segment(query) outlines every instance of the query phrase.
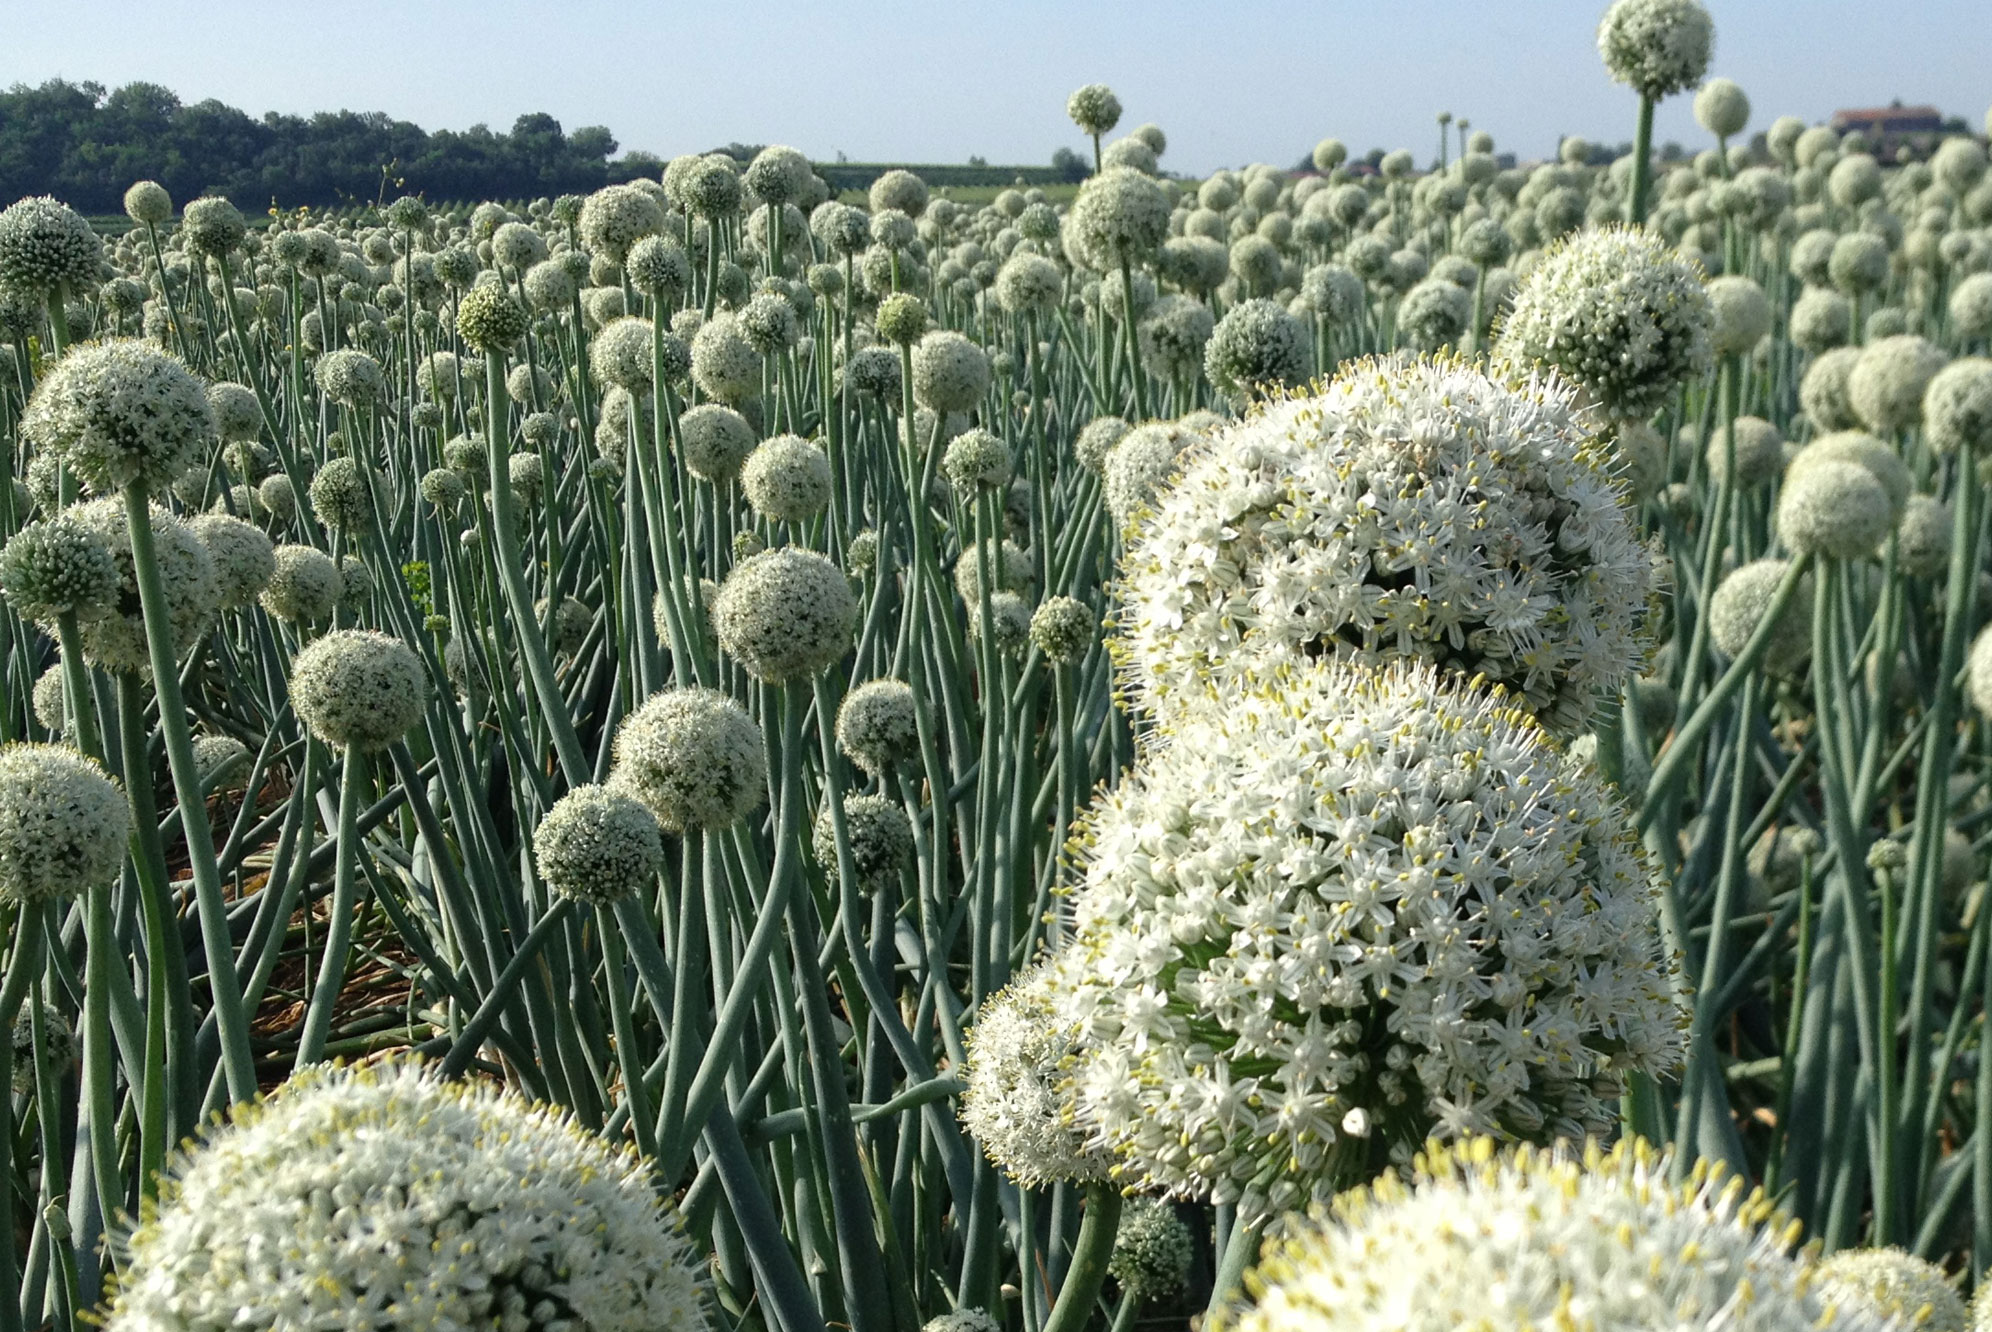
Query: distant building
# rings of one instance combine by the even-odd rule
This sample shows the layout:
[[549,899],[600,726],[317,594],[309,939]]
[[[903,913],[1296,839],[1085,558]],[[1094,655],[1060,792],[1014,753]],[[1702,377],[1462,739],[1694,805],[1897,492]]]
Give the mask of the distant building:
[[1944,118],[1937,108],[1927,105],[1905,106],[1898,100],[1883,108],[1847,109],[1836,111],[1830,120],[1830,127],[1841,134],[1857,130],[1868,134],[1892,138],[1920,134],[1936,134],[1944,129]]

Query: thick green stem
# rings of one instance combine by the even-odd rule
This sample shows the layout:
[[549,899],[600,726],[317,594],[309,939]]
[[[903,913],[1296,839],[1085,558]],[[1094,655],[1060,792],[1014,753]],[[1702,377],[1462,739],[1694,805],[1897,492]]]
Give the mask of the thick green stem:
[[499,580],[528,674],[566,781],[571,787],[587,783],[592,775],[570,717],[566,697],[560,688],[525,578],[525,558],[519,538],[520,516],[509,476],[507,402],[504,354],[493,351],[485,353],[487,431],[486,436],[493,520],[491,528]]
[[1651,178],[1650,156],[1654,107],[1654,99],[1642,93],[1640,104],[1633,153],[1632,181],[1627,220],[1633,226],[1643,226],[1647,215],[1647,204]]
[[350,745],[343,755],[336,836],[334,889],[320,967],[300,1036],[294,1067],[300,1070],[323,1059],[333,1014],[347,975],[356,905],[356,872],[358,858],[364,853],[357,831],[360,789],[366,775],[365,757]]
[[235,1101],[249,1100],[258,1092],[247,1017],[238,981],[227,915],[186,708],[180,692],[177,650],[152,531],[149,499],[144,482],[133,481],[124,491],[135,579],[138,583],[163,736],[177,798],[184,813],[182,824],[194,882],[196,904],[229,1096]]
[[1094,1182],[1087,1185],[1085,1214],[1068,1269],[1043,1332],[1080,1332],[1088,1323],[1106,1276],[1123,1206],[1123,1198],[1110,1182]]

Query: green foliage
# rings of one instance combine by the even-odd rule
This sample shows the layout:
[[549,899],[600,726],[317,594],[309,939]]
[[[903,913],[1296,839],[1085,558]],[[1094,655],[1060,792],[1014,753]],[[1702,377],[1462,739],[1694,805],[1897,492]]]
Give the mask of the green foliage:
[[570,132],[544,111],[520,115],[507,134],[483,126],[430,132],[381,112],[331,111],[304,117],[271,112],[259,119],[213,98],[186,105],[173,90],[140,81],[109,91],[102,84],[54,79],[34,88],[20,83],[0,93],[0,198],[49,192],[85,213],[118,213],[124,191],[134,179],[156,179],[181,203],[207,193],[224,193],[250,208],[336,205],[412,193],[440,199],[511,198],[586,192],[635,174],[653,175],[662,165],[646,153],[611,162],[618,144],[607,128],[589,125]]

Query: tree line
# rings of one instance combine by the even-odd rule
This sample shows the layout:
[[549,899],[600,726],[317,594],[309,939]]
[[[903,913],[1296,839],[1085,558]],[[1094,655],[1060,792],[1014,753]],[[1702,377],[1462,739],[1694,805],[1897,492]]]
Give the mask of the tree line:
[[33,87],[21,83],[0,92],[0,202],[31,194],[52,194],[85,213],[116,213],[128,185],[140,179],[158,180],[180,203],[207,193],[225,194],[246,210],[354,204],[411,193],[438,200],[521,198],[585,192],[662,169],[661,159],[636,151],[617,158],[618,142],[605,126],[585,126],[567,132],[553,116],[538,111],[517,117],[508,133],[480,124],[463,131],[429,130],[379,112],[333,111],[300,116],[271,112],[257,118],[213,98],[189,104],[161,85],[136,81],[111,91],[96,83],[54,79]]

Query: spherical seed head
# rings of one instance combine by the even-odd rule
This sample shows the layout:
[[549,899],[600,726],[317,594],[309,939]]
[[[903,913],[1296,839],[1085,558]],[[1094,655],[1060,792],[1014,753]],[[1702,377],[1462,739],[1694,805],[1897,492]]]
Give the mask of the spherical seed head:
[[344,593],[344,579],[337,565],[330,556],[314,547],[299,545],[285,545],[272,549],[270,574],[260,593],[260,602],[267,613],[281,620],[301,626],[318,625],[330,620]]
[[1892,511],[1898,515],[1911,492],[1913,484],[1910,472],[1892,446],[1862,431],[1842,431],[1817,437],[1791,457],[1787,465],[1785,481],[1788,486],[1801,473],[1814,465],[1830,461],[1854,463],[1867,470],[1883,487],[1888,494]]
[[1888,243],[1881,237],[1868,232],[1849,232],[1840,236],[1833,244],[1828,261],[1828,275],[1834,286],[1849,294],[1860,294],[1876,290],[1887,280],[1890,264]]
[[1118,1281],[1126,1297],[1144,1301],[1166,1301],[1183,1293],[1195,1252],[1191,1234],[1171,1203],[1147,1198],[1131,1201],[1123,1212],[1108,1265],[1108,1272]]
[[[1538,1141],[1608,1132],[1625,1077],[1678,1064],[1686,1016],[1674,965],[1655,924],[1653,884],[1628,815],[1611,788],[1496,694],[1403,660],[1378,669],[1327,659],[1201,691],[1121,786],[1096,800],[1078,832],[1082,877],[1072,899],[1070,941],[1055,958],[1054,1006],[1078,1031],[1078,1055],[1066,1068],[1074,1124],[1116,1158],[1116,1179],[1133,1190],[1235,1202],[1247,1224],[1323,1202],[1428,1140],[1486,1133]],[[1361,923],[1325,905],[1363,891],[1356,881],[1406,883],[1404,895],[1382,894]],[[1304,969],[1310,979],[1269,1015],[1253,977]],[[1454,979],[1463,964],[1489,980],[1490,991],[1468,1000]],[[1524,1013],[1543,1044],[1509,1039]],[[1397,839],[1402,810],[1416,808],[1419,825]],[[1296,860],[1295,824],[1315,830]],[[1417,943],[1441,920],[1444,944]]]
[[914,173],[899,168],[885,173],[872,182],[868,192],[869,209],[875,214],[889,210],[899,212],[910,218],[918,218],[926,211],[931,196],[927,185]]
[[241,245],[247,233],[247,223],[238,209],[228,199],[217,196],[208,196],[191,201],[184,207],[179,233],[188,249],[196,254],[212,258],[225,256]]
[[975,407],[989,388],[992,374],[987,352],[963,335],[951,330],[934,330],[923,335],[912,351],[913,392],[917,404],[936,412],[965,412]]
[[579,234],[585,247],[621,266],[634,245],[643,238],[661,232],[665,214],[656,199],[647,191],[632,185],[619,184],[607,186],[589,195],[583,204],[578,219]]
[[1013,472],[1010,448],[1004,441],[987,430],[972,427],[947,444],[941,463],[943,471],[958,491],[972,492],[979,488],[997,489],[1009,485]]
[[911,345],[921,338],[928,326],[928,314],[923,300],[910,293],[897,293],[881,300],[874,322],[879,336],[890,343],[901,346]]
[[1048,965],[1038,964],[1015,978],[1008,987],[982,1000],[975,1021],[965,1034],[968,1069],[959,1111],[960,1120],[991,1161],[1020,1186],[1030,1188],[1066,1181],[1090,1182],[1106,1178],[1110,1159],[1089,1147],[1072,1126],[1060,1085],[1060,1068],[1076,1049],[1072,1023],[1060,1017],[1053,1003],[1053,976]]
[[126,795],[98,764],[64,745],[23,743],[0,747],[0,900],[25,907],[111,883],[120,869],[133,820]]
[[79,296],[96,288],[102,256],[102,245],[86,218],[49,196],[29,196],[0,211],[0,289],[29,296],[43,296],[62,286]]
[[[391,1289],[400,1318],[429,1326],[508,1326],[526,1332],[581,1327],[597,1332],[629,1332],[666,1326],[704,1332],[701,1260],[639,1157],[581,1128],[565,1113],[486,1084],[445,1082],[418,1061],[402,1058],[356,1067],[320,1065],[297,1074],[268,1099],[239,1105],[169,1164],[157,1199],[130,1238],[131,1266],[124,1272],[105,1324],[114,1331],[223,1324],[237,1318],[268,1327],[298,1318],[314,1325],[350,1325],[360,1310],[377,1308]],[[355,1246],[350,1228],[395,1237],[392,1243]]]
[[1496,355],[1522,368],[1540,362],[1580,385],[1612,416],[1643,419],[1672,397],[1680,382],[1705,370],[1710,362],[1713,309],[1696,266],[1647,229],[1614,226],[1579,230],[1550,248],[1529,272],[1516,293],[1495,348]]
[[1132,427],[1124,419],[1114,416],[1097,417],[1080,430],[1074,442],[1074,458],[1083,467],[1097,474],[1103,472],[1106,458],[1111,451],[1129,432]]
[[87,485],[99,492],[116,490],[137,481],[154,490],[169,485],[185,471],[213,435],[212,416],[200,381],[176,358],[148,343],[134,340],[114,340],[76,347],[54,364],[35,389],[21,420],[21,433],[38,447],[61,459]]
[[464,343],[479,352],[502,355],[510,350],[526,332],[530,321],[527,312],[503,287],[494,284],[474,287],[461,298],[457,314],[457,330]]
[[1912,577],[1942,578],[1948,568],[1953,531],[1953,517],[1949,506],[1932,496],[1918,494],[1909,497],[1896,529],[1898,557],[1901,569]]
[[[843,808],[847,841],[860,889],[877,892],[895,883],[902,868],[912,862],[915,846],[911,824],[902,805],[889,797],[859,794],[844,797]],[[814,826],[812,843],[817,862],[833,885],[839,880],[840,866],[831,811],[827,805],[819,812]]]
[[1971,1313],[1943,1268],[1896,1248],[1842,1250],[1819,1262],[1812,1273],[1819,1301],[1889,1324],[1916,1328],[1920,1332],[1966,1332],[1972,1325]]
[[1001,1332],[1002,1325],[999,1321],[984,1310],[962,1307],[927,1320],[922,1326],[921,1332]]
[[1615,0],[1602,19],[1597,36],[1599,50],[1611,78],[1656,101],[1696,85],[1702,78],[1712,53],[1714,34],[1710,13],[1696,0]]
[[663,862],[664,845],[657,819],[645,804],[623,789],[589,785],[572,789],[552,806],[533,835],[534,854],[542,877],[558,893],[588,904],[609,905],[647,889]]
[[1155,175],[1159,168],[1159,158],[1146,142],[1132,135],[1106,145],[1102,153],[1102,165],[1104,169],[1127,168],[1149,175]]
[[1414,350],[1435,351],[1455,344],[1466,330],[1472,316],[1472,297],[1470,291],[1442,278],[1429,278],[1412,288],[1399,303],[1397,318],[1398,331],[1405,346]]
[[1172,294],[1159,298],[1136,329],[1144,363],[1155,373],[1168,380],[1184,377],[1193,378],[1202,365],[1205,352],[1215,329],[1215,320],[1208,307],[1201,301]]
[[795,345],[802,332],[795,307],[786,296],[765,292],[751,298],[741,310],[739,316],[742,331],[758,353],[764,357],[773,356]]
[[547,258],[549,250],[545,240],[531,225],[520,222],[506,222],[497,227],[491,236],[492,257],[498,265],[521,273]]
[[1921,422],[1925,392],[1949,358],[1941,349],[1918,335],[1903,334],[1868,343],[1855,362],[1848,380],[1848,399],[1861,422],[1877,434],[1889,435],[1911,429]]
[[1090,84],[1081,87],[1069,96],[1066,109],[1069,116],[1082,131],[1090,135],[1103,135],[1111,131],[1119,122],[1122,112],[1120,100],[1105,84]]
[[1800,1332],[1827,1324],[1847,1332],[1879,1332],[1887,1324],[1861,1310],[1829,1314],[1805,1256],[1793,1252],[1798,1231],[1758,1192],[1746,1194],[1742,1180],[1698,1165],[1685,1185],[1671,1184],[1672,1163],[1639,1140],[1621,1142],[1607,1154],[1596,1147],[1500,1150],[1485,1138],[1424,1150],[1406,1171],[1392,1173],[1338,1201],[1330,1218],[1297,1223],[1265,1252],[1245,1288],[1255,1294],[1212,1319],[1215,1332],[1374,1332],[1404,1326],[1510,1329],[1547,1325],[1576,1308],[1587,1325],[1635,1331]]
[[1066,217],[1065,233],[1074,256],[1087,267],[1102,273],[1117,271],[1123,263],[1140,264],[1160,248],[1169,233],[1170,201],[1160,184],[1149,175],[1127,167],[1109,167],[1084,181]]
[[831,496],[833,477],[827,455],[818,445],[793,434],[772,437],[753,449],[740,470],[741,485],[754,513],[772,522],[803,523],[825,510]]
[[386,384],[379,362],[365,352],[352,347],[329,352],[319,358],[314,370],[314,379],[319,389],[328,399],[350,408],[371,407],[380,396]]
[[207,385],[206,392],[214,431],[224,443],[256,440],[260,435],[264,423],[258,401],[253,391],[245,386],[225,381]]
[[1707,81],[1694,97],[1693,109],[1696,120],[1705,130],[1721,139],[1726,139],[1740,133],[1748,123],[1751,109],[1748,97],[1740,86],[1728,78],[1715,78]]
[[624,720],[616,735],[610,785],[641,799],[666,831],[679,834],[702,829],[719,830],[732,825],[766,798],[767,769],[761,730],[741,707],[728,696],[701,687],[660,691]]
[[1818,430],[1842,432],[1859,424],[1849,397],[1849,383],[1852,371],[1861,354],[1861,348],[1843,347],[1825,352],[1816,357],[1806,371],[1800,383],[1800,402],[1807,416]]
[[120,591],[119,569],[104,541],[86,526],[60,514],[53,519],[28,523],[0,548],[0,591],[22,618],[50,627],[64,614],[74,614],[81,622],[108,616],[116,607]]
[[755,449],[753,429],[738,412],[722,405],[709,403],[688,409],[679,417],[679,444],[687,468],[694,476],[718,484],[733,480]]
[[691,376],[702,391],[723,403],[738,404],[759,391],[762,359],[745,334],[736,316],[722,313],[705,322],[693,337],[691,345]]
[[1930,380],[1923,399],[1924,438],[1933,449],[1948,453],[1969,444],[1983,456],[1992,452],[1992,360],[1982,357],[1967,357],[1954,362],[1937,372]]
[[814,173],[808,158],[798,150],[790,147],[776,145],[764,148],[747,167],[742,177],[744,185],[765,202],[777,206],[791,202],[806,190]]
[[[1584,730],[1597,691],[1616,689],[1644,655],[1639,637],[1652,574],[1650,554],[1637,538],[1616,472],[1615,451],[1555,377],[1503,378],[1462,360],[1398,357],[1351,363],[1319,394],[1275,402],[1199,447],[1129,535],[1121,570],[1122,630],[1116,650],[1128,689],[1142,705],[1168,711],[1168,697],[1207,679],[1219,689],[1257,660],[1334,654],[1373,664],[1415,656],[1466,679],[1486,677],[1560,734]],[[1432,514],[1466,512],[1473,518],[1441,522]]]
[[193,750],[196,769],[203,786],[215,790],[240,790],[247,775],[252,755],[242,741],[231,735],[204,735],[194,739]]
[[1348,150],[1341,140],[1333,138],[1326,138],[1317,143],[1311,154],[1311,158],[1317,171],[1328,172],[1339,166],[1347,159]]
[[32,706],[35,717],[45,729],[57,735],[62,735],[66,725],[63,668],[58,660],[37,677],[32,693]]
[[766,683],[780,684],[813,676],[837,661],[850,649],[858,607],[848,579],[827,556],[790,546],[764,551],[736,565],[722,584],[713,605],[713,622],[721,647],[753,677]]
[[901,398],[902,378],[901,358],[897,350],[889,346],[872,346],[855,351],[844,371],[850,390],[856,393],[868,394],[883,403],[897,406]]
[[[428,692],[428,679],[416,654],[398,638],[370,630],[336,630],[316,640],[299,653],[292,665],[291,699],[300,720],[324,743],[339,749],[379,750],[396,742],[420,720]],[[335,598],[343,592],[343,581],[334,565],[332,574],[339,580]]]
[[864,683],[847,694],[836,717],[836,740],[841,751],[862,770],[873,776],[883,776],[918,757],[919,743],[916,716],[918,704],[910,686],[896,679],[879,679]]
[[1020,250],[1007,259],[998,271],[995,286],[997,300],[1005,310],[1013,314],[1044,313],[1054,309],[1064,288],[1064,276],[1057,264],[1044,256]]
[[[113,612],[84,622],[81,629],[86,659],[110,671],[146,672],[150,669],[147,626],[143,617],[133,565],[125,502],[119,497],[108,497],[64,510],[64,518],[84,526],[109,550],[118,570],[119,584]],[[176,656],[185,654],[207,631],[219,607],[219,587],[211,555],[188,525],[156,504],[150,508],[150,523]]]
[[170,195],[164,187],[155,181],[141,179],[128,188],[123,199],[124,210],[130,219],[142,226],[157,226],[170,220],[174,210]]
[[688,211],[707,219],[721,217],[738,211],[742,191],[736,162],[721,154],[712,154],[701,158],[697,166],[688,171],[683,183],[683,201]]
[[1868,470],[1855,463],[1829,460],[1812,465],[1789,477],[1779,496],[1776,518],[1778,535],[1786,547],[1798,553],[1813,553],[1830,558],[1855,559],[1870,556],[1891,528],[1894,515],[1887,491]]
[[[1786,559],[1764,559],[1742,565],[1727,575],[1716,588],[1710,607],[1710,632],[1718,649],[1728,657],[1737,657],[1762,621],[1790,564]],[[1763,659],[1767,668],[1780,675],[1795,675],[1810,652],[1810,580],[1808,576],[1779,618]]]
[[1205,369],[1213,386],[1240,402],[1269,390],[1296,385],[1305,380],[1310,370],[1310,339],[1305,325],[1276,301],[1259,297],[1233,305],[1217,323],[1205,349]]
[[1133,428],[1107,453],[1102,471],[1102,495],[1117,525],[1124,528],[1139,513],[1146,511],[1150,503],[1176,473],[1190,447],[1203,441],[1203,436],[1172,423],[1155,422]]
[[1084,603],[1068,596],[1054,596],[1041,603],[1032,616],[1029,632],[1031,642],[1046,659],[1056,665],[1073,664],[1083,659],[1099,636],[1100,616]]
[[1793,304],[1789,320],[1790,337],[1795,346],[1816,354],[1843,345],[1848,339],[1852,316],[1852,305],[1843,295],[1829,288],[1813,287],[1804,291]]
[[1967,692],[1974,706],[1982,717],[1992,719],[1992,625],[1988,625],[1974,640],[1967,660]]
[[[1735,423],[1735,481],[1739,486],[1750,489],[1769,484],[1781,474],[1785,465],[1784,442],[1776,426],[1760,417],[1739,415]],[[1717,426],[1705,450],[1705,458],[1711,477],[1719,481],[1728,473],[1728,460],[1722,428]]]
[[447,467],[433,469],[423,475],[417,485],[423,498],[435,508],[446,513],[453,512],[466,496],[467,490],[461,474]]
[[195,518],[190,524],[194,534],[207,549],[214,566],[217,581],[219,609],[228,610],[247,605],[260,594],[275,574],[275,561],[273,544],[267,534],[250,522],[225,513],[212,513]]
[[371,513],[370,480],[367,469],[351,455],[330,458],[319,470],[309,486],[309,497],[318,518],[329,527],[341,530],[356,531],[363,529]]
[[634,316],[624,316],[606,323],[595,335],[590,347],[590,368],[599,381],[620,387],[634,394],[648,394],[653,377],[654,331],[649,319]]
[[662,236],[647,236],[636,243],[629,252],[624,269],[637,290],[652,296],[673,296],[684,291],[692,281],[690,261],[683,248],[673,240]]
[[1711,344],[1717,356],[1746,355],[1771,331],[1773,312],[1769,299],[1759,284],[1747,277],[1721,276],[1708,281],[1707,293],[1714,315]]

